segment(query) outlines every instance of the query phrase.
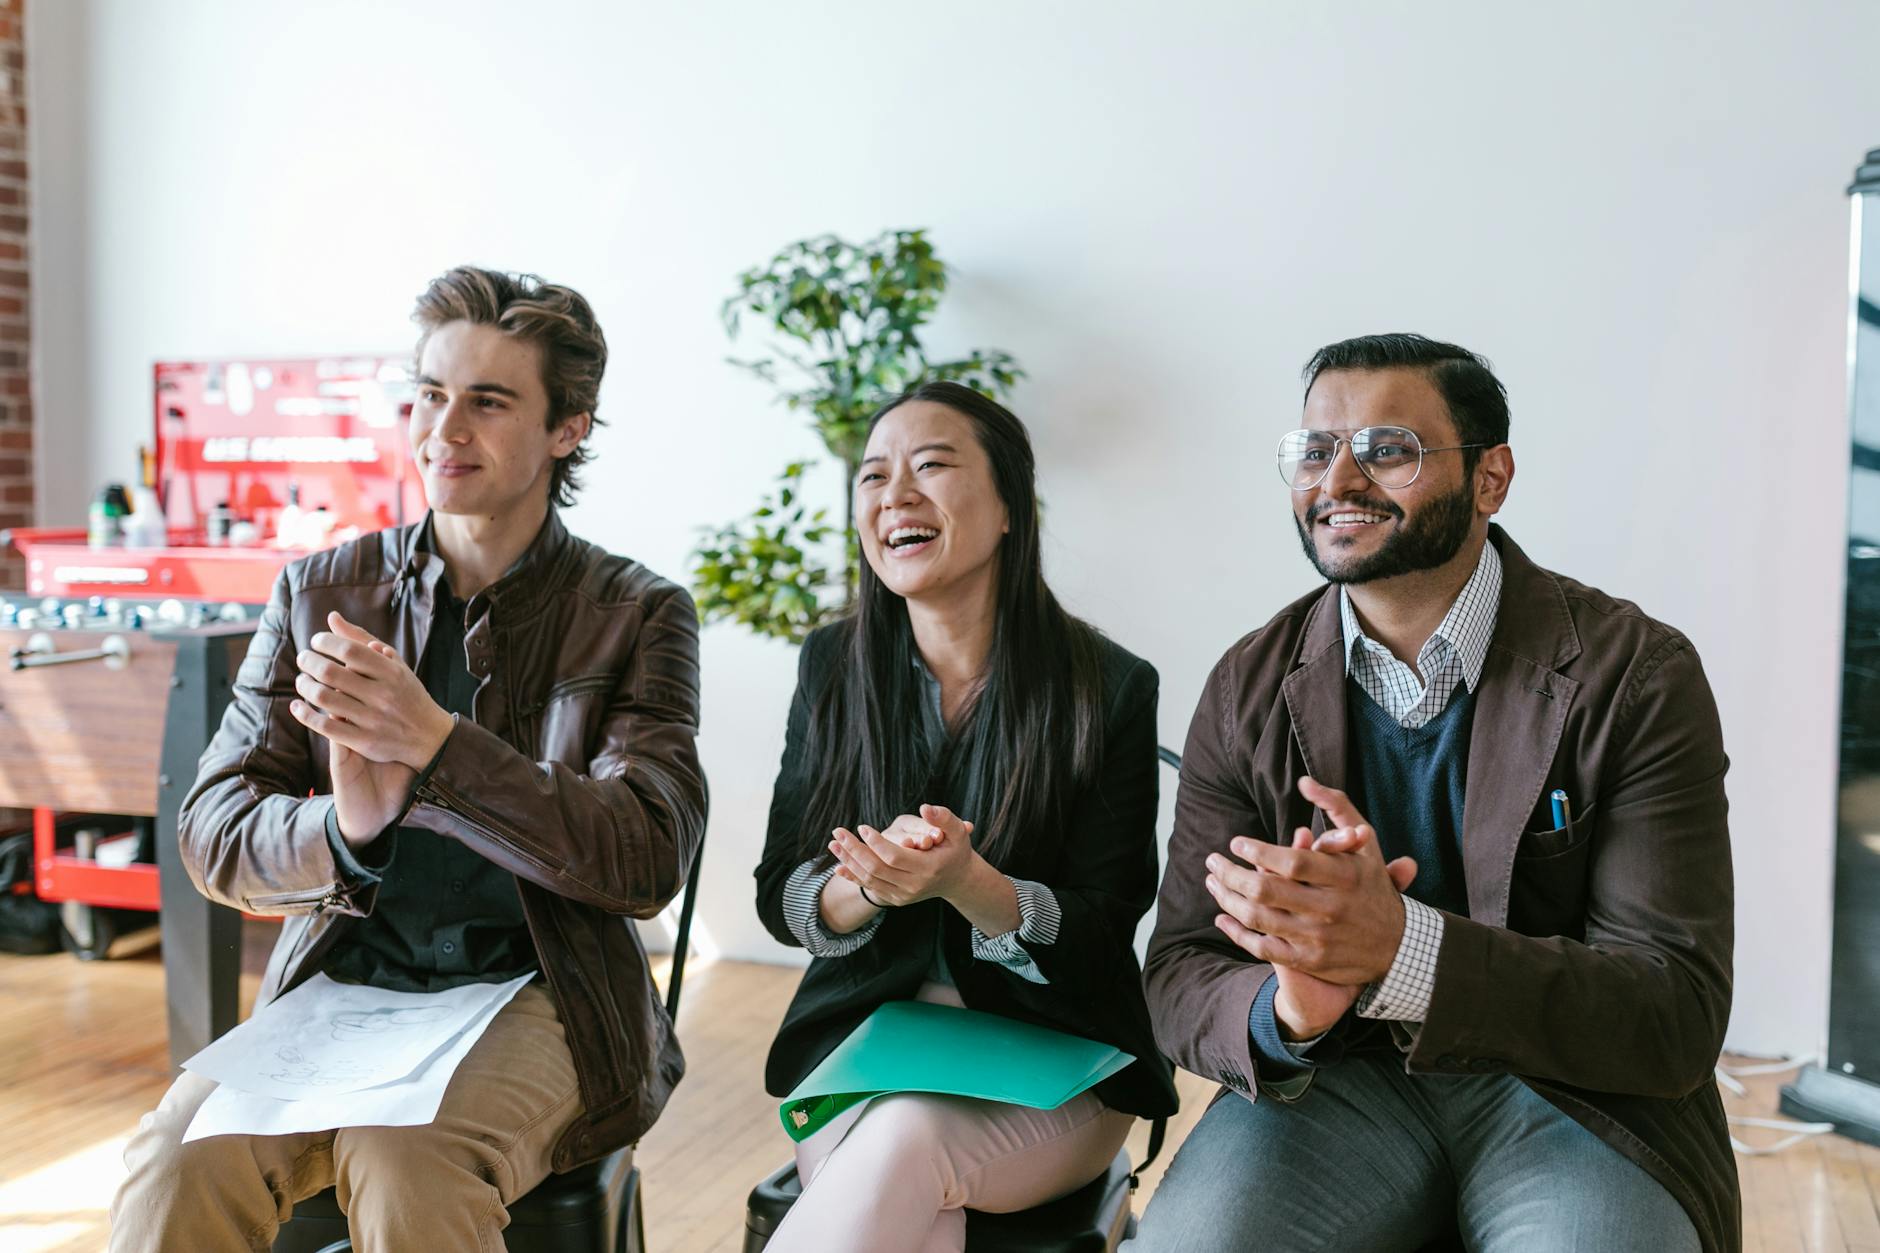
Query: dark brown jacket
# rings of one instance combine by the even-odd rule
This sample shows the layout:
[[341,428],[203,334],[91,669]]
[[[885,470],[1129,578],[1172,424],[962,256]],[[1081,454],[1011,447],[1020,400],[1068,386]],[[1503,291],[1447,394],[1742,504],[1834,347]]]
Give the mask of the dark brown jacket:
[[[1406,1063],[1411,1073],[1511,1073],[1647,1170],[1685,1206],[1707,1251],[1739,1248],[1741,1199],[1713,1073],[1730,1009],[1734,894],[1723,782],[1727,764],[1713,698],[1690,641],[1626,603],[1537,567],[1495,526],[1505,577],[1497,625],[1476,695],[1462,838],[1470,916],[1447,915],[1430,1012],[1410,1034]],[[1260,838],[1324,822],[1295,789],[1301,774],[1341,789],[1347,781],[1346,671],[1337,590],[1327,587],[1297,602],[1228,650],[1207,681],[1184,751],[1175,827],[1144,978],[1161,1048],[1183,1067],[1254,1097],[1258,1078],[1247,1025],[1253,999],[1271,972],[1218,932],[1203,859],[1239,834]],[[1572,828],[1554,832],[1548,794],[1563,787],[1576,804]]]
[[[569,535],[553,511],[518,567],[468,605],[467,663],[479,682],[472,721],[460,718],[402,822],[452,837],[514,874],[542,968],[565,1025],[586,1111],[555,1147],[554,1168],[564,1171],[637,1139],[653,1123],[685,1068],[635,929],[622,917],[651,918],[679,891],[705,829],[706,791],[694,744],[698,720],[697,619],[688,594],[639,565]],[[391,645],[415,669],[424,651],[443,559],[416,546],[421,525],[381,532],[295,562],[280,576],[235,683],[233,698],[181,814],[182,861],[207,897],[253,913],[287,916],[259,995],[264,1002],[311,976],[350,918],[371,912],[375,890],[348,882],[335,863],[323,829],[331,790],[327,745],[290,715],[297,656],[333,609]]]

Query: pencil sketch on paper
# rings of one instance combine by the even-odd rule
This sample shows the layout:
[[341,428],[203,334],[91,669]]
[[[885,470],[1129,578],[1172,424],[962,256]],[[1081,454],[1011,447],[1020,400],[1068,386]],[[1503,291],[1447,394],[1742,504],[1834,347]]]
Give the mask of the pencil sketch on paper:
[[308,1058],[294,1045],[282,1045],[274,1051],[278,1066],[269,1077],[278,1082],[297,1086],[318,1087],[350,1083],[370,1073],[370,1068],[344,1059],[330,1060],[323,1063]]
[[445,1006],[423,1006],[424,1007],[388,1008],[384,1007],[336,1012],[331,1019],[332,1038],[340,1042],[375,1037],[392,1032],[405,1031],[450,1017],[453,1011]]
[[193,1073],[239,1090],[278,1100],[324,1099],[404,1080],[423,1067],[464,1032],[482,1027],[497,1007],[507,1001],[521,983],[473,984],[434,993],[413,993],[335,982],[322,973],[259,1009],[256,1013],[185,1063]]

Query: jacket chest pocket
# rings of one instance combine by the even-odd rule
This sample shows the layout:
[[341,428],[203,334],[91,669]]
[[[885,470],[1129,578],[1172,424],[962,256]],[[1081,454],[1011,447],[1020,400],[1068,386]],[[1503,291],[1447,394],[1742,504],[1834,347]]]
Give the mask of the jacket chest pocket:
[[1517,845],[1510,888],[1508,926],[1513,930],[1533,937],[1562,936],[1578,940],[1584,937],[1587,890],[1592,852],[1597,831],[1598,806],[1590,803],[1572,814],[1566,826],[1554,827],[1551,822],[1528,830]]
[[590,757],[589,746],[595,743],[615,677],[603,674],[573,678],[558,683],[539,701],[525,708],[519,715],[521,741],[533,745],[535,760],[559,762],[575,768],[585,769]]

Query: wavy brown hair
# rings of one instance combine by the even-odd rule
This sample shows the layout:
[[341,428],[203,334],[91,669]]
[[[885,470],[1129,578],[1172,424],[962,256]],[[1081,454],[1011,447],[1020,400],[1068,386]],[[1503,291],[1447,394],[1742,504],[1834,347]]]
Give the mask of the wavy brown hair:
[[[588,413],[593,426],[604,425],[597,413],[599,389],[607,360],[607,345],[589,302],[574,289],[546,282],[534,275],[496,271],[461,265],[434,279],[418,299],[412,317],[422,331],[415,353],[420,357],[426,341],[435,330],[456,320],[490,326],[540,349],[542,378],[548,398],[547,427],[552,430],[573,415]],[[585,437],[574,450],[554,463],[550,486],[550,502],[559,507],[571,506],[580,487],[579,473],[593,455]]]

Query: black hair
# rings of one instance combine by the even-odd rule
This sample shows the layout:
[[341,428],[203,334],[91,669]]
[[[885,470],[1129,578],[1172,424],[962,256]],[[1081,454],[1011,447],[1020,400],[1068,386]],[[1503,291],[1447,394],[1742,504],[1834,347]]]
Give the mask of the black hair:
[[[1508,443],[1509,411],[1505,387],[1493,373],[1488,359],[1459,346],[1409,332],[1360,336],[1328,345],[1315,352],[1302,371],[1308,393],[1322,372],[1338,370],[1376,370],[1402,368],[1422,371],[1443,397],[1462,444],[1478,444],[1490,447]],[[1482,449],[1470,448],[1464,454],[1464,473],[1472,472]]]
[[937,761],[921,733],[921,684],[907,605],[862,562],[854,610],[834,627],[842,643],[836,671],[812,712],[807,752],[818,773],[807,808],[803,848],[805,859],[823,858],[832,829],[864,823],[884,828],[900,814],[916,812],[933,780],[966,767],[965,790],[956,801],[977,811],[959,815],[975,823],[975,847],[993,865],[1000,865],[1019,838],[1062,822],[1077,786],[1096,778],[1102,753],[1102,687],[1099,633],[1064,610],[1043,579],[1033,451],[1024,426],[1006,407],[967,386],[940,380],[921,384],[885,404],[870,419],[869,430],[901,404],[921,400],[943,405],[968,419],[989,461],[993,481],[1010,523],[997,551],[996,620],[980,688]]

